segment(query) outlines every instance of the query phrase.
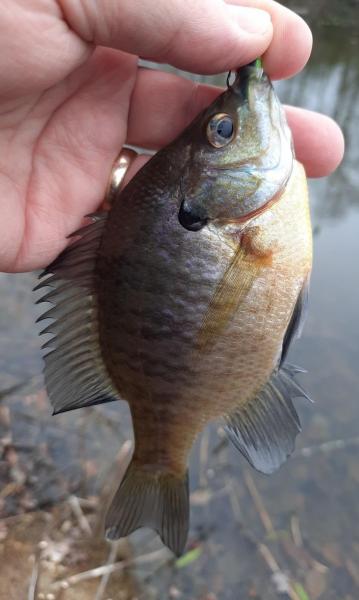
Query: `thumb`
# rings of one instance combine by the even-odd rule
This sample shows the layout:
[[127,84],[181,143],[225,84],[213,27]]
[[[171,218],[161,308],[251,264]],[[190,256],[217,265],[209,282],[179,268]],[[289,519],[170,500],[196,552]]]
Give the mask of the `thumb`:
[[83,40],[97,45],[108,46],[155,61],[169,63],[178,68],[201,73],[218,73],[251,61],[263,53],[270,44],[273,32],[270,15],[266,11],[256,8],[226,3],[222,0],[152,0],[65,0],[61,0],[61,7],[67,23]]

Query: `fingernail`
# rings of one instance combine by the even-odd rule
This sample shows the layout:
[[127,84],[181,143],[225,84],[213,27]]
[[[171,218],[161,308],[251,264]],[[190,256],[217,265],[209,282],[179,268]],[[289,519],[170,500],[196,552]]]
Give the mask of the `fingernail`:
[[231,5],[227,5],[240,29],[248,33],[255,34],[263,34],[267,32],[271,29],[271,18],[269,13],[263,10],[255,8]]

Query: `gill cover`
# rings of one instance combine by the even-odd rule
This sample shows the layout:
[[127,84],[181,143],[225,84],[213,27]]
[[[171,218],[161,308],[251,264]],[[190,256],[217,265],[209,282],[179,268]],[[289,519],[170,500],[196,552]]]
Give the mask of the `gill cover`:
[[252,214],[258,213],[269,203],[280,196],[292,172],[294,156],[291,134],[281,105],[269,79],[261,67],[259,60],[239,69],[232,85],[207,109],[197,119],[191,132],[193,147],[181,179],[180,191],[181,201],[179,220],[184,227],[191,230],[199,230],[209,222],[222,223],[245,220]]

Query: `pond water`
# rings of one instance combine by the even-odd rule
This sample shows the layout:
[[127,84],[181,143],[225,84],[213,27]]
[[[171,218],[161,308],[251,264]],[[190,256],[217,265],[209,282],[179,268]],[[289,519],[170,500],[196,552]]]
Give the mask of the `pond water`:
[[[359,148],[357,132],[359,121],[359,40],[358,33],[359,9],[356,2],[332,2],[292,6],[313,22],[315,44],[311,60],[305,71],[293,80],[276,83],[282,101],[318,110],[334,117],[343,128],[346,140],[346,158],[336,173],[325,180],[309,181],[314,235],[314,262],[308,319],[301,339],[292,349],[290,360],[308,370],[301,381],[316,403],[296,402],[304,425],[294,456],[274,476],[266,477],[253,472],[225,441],[221,428],[213,427],[203,434],[192,454],[191,526],[187,556],[176,564],[149,532],[134,534],[130,546],[111,549],[100,541],[99,527],[107,501],[128,457],[130,433],[127,407],[107,406],[51,417],[41,378],[41,355],[33,321],[36,315],[31,292],[35,275],[1,275],[0,326],[1,341],[0,368],[2,376],[0,388],[0,490],[0,542],[3,551],[0,579],[12,588],[1,597],[26,598],[15,591],[11,546],[24,550],[22,557],[26,590],[32,576],[38,579],[34,598],[120,598],[216,600],[276,599],[313,600],[356,600],[359,596],[359,294],[357,258],[359,254]],[[97,590],[103,578],[72,582],[70,575],[116,560],[117,553],[132,563],[130,578],[118,578],[119,567],[105,590]],[[34,518],[41,514],[45,524],[30,529],[27,520],[29,511]],[[24,521],[29,534],[12,537],[11,531]],[[51,560],[61,544],[65,547],[60,561]],[[54,580],[67,579],[67,588],[54,587]],[[52,558],[43,554],[51,546]],[[41,570],[43,582],[33,565]],[[22,387],[7,390],[18,383]]]

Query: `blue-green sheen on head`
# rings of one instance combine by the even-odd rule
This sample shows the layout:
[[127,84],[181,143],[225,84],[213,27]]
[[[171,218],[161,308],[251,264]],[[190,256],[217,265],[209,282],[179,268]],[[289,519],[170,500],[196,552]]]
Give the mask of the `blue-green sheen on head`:
[[248,216],[259,211],[283,190],[291,174],[294,156],[291,134],[287,124],[283,110],[268,77],[263,71],[261,62],[255,61],[239,70],[233,83],[212,105],[205,110],[188,131],[188,136],[192,138],[190,156],[181,180],[182,204],[180,214],[180,222],[189,229],[199,229],[208,222],[227,222],[244,219]]

